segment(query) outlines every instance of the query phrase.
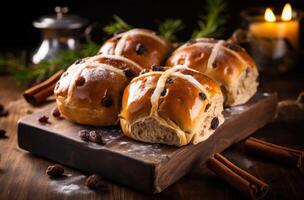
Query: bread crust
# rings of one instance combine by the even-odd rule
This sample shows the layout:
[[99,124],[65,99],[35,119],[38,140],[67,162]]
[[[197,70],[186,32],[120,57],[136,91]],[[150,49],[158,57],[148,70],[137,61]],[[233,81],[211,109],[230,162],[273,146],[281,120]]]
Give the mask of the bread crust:
[[122,129],[125,135],[134,139],[151,143],[159,143],[180,146],[192,143],[196,144],[208,138],[214,131],[210,127],[212,118],[217,118],[219,126],[224,120],[222,115],[223,107],[223,97],[219,85],[212,79],[194,70],[189,69],[184,66],[176,66],[164,72],[149,72],[134,78],[126,88],[123,97],[122,110],[120,114],[120,121]]
[[146,69],[150,69],[152,65],[160,65],[164,64],[165,60],[169,54],[172,50],[171,44],[165,39],[160,36],[156,35],[156,33],[152,31],[144,29],[133,29],[128,31],[118,34],[106,41],[99,51],[100,54],[119,55],[123,56],[132,60],[137,63],[141,66]]
[[180,47],[171,55],[167,61],[167,66],[173,66],[181,64],[185,65],[190,68],[197,70],[218,81],[225,89],[227,93],[227,98],[225,102],[225,106],[233,106],[242,104],[246,102],[256,93],[258,85],[257,79],[258,75],[258,71],[255,63],[251,57],[247,53],[244,49],[235,44],[219,40],[207,39],[202,38],[190,41]]
[[169,42],[157,35],[153,32],[145,29],[134,29],[117,35],[107,41],[100,49],[99,55],[77,61],[66,71],[58,82],[54,91],[58,108],[62,115],[66,118],[79,124],[99,126],[108,126],[118,124],[118,117],[121,107],[121,100],[124,89],[132,78],[138,75],[143,70],[149,68],[154,64],[158,65],[163,63],[171,50],[171,46]]
[[77,123],[86,125],[103,126],[108,126],[118,124],[118,115],[120,111],[122,94],[130,79],[124,71],[127,69],[135,76],[139,74],[141,70],[140,66],[132,61],[123,57],[117,56],[98,55],[93,57],[82,59],[81,61],[77,61],[67,69],[58,82],[55,88],[54,93],[56,98],[57,106],[60,112],[65,118]]

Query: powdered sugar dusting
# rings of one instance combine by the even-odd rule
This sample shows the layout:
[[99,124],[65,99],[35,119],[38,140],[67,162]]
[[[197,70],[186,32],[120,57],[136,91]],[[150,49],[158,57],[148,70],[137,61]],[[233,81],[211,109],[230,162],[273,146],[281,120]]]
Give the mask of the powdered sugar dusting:
[[242,113],[245,111],[246,107],[241,105],[242,106],[236,106],[228,108],[227,108],[224,110],[230,113],[230,115],[234,115]]
[[162,150],[164,149],[160,147],[162,146],[158,144],[149,144],[138,142],[130,141],[132,142],[125,141],[121,141],[112,149],[118,152],[126,154],[133,157],[137,157],[142,159],[152,161],[150,160],[158,161],[168,157],[168,154]]
[[123,136],[122,132],[117,130],[118,129],[110,129],[112,130],[101,131],[103,130],[98,130],[98,131],[101,135],[103,140],[107,143],[111,142],[112,141],[116,140]]
[[262,95],[268,97],[266,96],[270,96],[270,93],[262,93]]
[[86,188],[83,183],[86,177],[83,175],[73,176],[72,174],[68,174],[67,177],[67,178],[56,180],[51,181],[50,184],[55,190],[56,192],[61,193],[68,195],[70,195],[82,193],[90,193],[91,191]]
[[76,190],[78,190],[81,188],[79,186],[74,184],[69,184],[71,185],[66,185],[60,188],[59,191],[59,192],[66,193],[70,193]]

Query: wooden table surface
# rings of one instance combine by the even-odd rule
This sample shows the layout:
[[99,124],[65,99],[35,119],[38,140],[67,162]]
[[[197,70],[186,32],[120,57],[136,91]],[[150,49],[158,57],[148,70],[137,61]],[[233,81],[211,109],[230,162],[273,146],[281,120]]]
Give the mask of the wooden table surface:
[[[52,180],[45,173],[47,166],[55,163],[53,162],[31,154],[18,148],[17,144],[16,123],[23,116],[39,108],[33,108],[23,101],[21,96],[22,92],[22,88],[16,86],[8,77],[0,76],[0,103],[6,106],[10,113],[8,117],[0,118],[0,128],[7,131],[8,138],[4,139],[0,139],[0,152],[1,156],[0,167],[0,200],[13,199],[30,199],[32,200],[51,199],[134,199],[138,200],[143,199],[237,199],[249,199],[220,179],[203,165],[194,169],[187,175],[170,187],[161,193],[156,195],[149,195],[143,194],[123,186],[107,181],[109,190],[105,192],[95,192],[88,189],[84,186],[84,179],[89,175],[65,166],[65,171],[66,177],[58,180]],[[226,157],[239,166],[265,181],[270,185],[271,189],[265,199],[304,199],[304,169],[298,169],[294,167],[289,167],[278,164],[266,159],[259,158],[246,154],[243,149],[243,141],[222,152]],[[304,149],[304,118],[297,117],[295,120],[276,122],[269,124],[255,133],[253,136],[259,138],[278,144]],[[304,74],[302,69],[299,73],[294,73],[276,78],[272,78],[267,81],[262,81],[262,86],[263,90],[272,91],[276,91],[281,99],[291,98],[295,98],[299,92],[304,91]]]

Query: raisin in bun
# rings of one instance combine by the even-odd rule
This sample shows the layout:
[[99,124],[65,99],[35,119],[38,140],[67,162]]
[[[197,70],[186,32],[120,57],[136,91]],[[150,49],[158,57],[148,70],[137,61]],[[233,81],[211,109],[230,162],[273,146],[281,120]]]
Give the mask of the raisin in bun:
[[133,139],[150,143],[159,143],[180,146],[190,143],[196,144],[207,139],[224,120],[222,115],[223,107],[223,97],[219,85],[210,78],[194,70],[179,65],[164,71],[152,71],[141,75],[133,79],[124,91],[122,106],[122,110],[120,114],[120,121],[123,132],[126,136],[133,138]]
[[62,75],[55,88],[54,93],[56,97],[57,106],[60,112],[65,118],[77,123],[87,125],[102,126],[115,125],[118,121],[118,117],[121,107],[121,100],[124,89],[132,78],[140,73],[142,69],[139,65],[132,61],[121,56],[111,55],[96,55],[98,56],[91,57],[76,61],[73,65],[68,68],[66,72]]
[[152,31],[144,29],[133,29],[128,31],[118,34],[107,40],[101,48],[99,54],[121,55],[132,60],[140,65],[146,69],[150,69],[152,65],[162,65],[166,58],[171,52],[172,48],[170,43],[160,36],[156,35],[156,33]]
[[235,44],[219,40],[207,39],[198,39],[189,42],[183,45],[176,50],[167,61],[167,66],[173,66],[181,64],[199,71],[205,74],[219,82],[225,96],[225,106],[232,106],[242,104],[246,102],[256,93],[258,85],[257,79],[258,75],[258,71],[255,63],[251,57],[247,53],[244,49]]

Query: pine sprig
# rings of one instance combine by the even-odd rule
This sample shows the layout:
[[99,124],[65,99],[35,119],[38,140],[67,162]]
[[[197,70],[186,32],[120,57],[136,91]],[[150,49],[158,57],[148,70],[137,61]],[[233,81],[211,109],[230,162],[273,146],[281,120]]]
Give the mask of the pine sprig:
[[[27,85],[43,81],[60,69],[66,69],[77,59],[95,55],[99,51],[100,46],[94,43],[90,43],[82,46],[81,50],[73,51],[62,51],[54,61],[43,61],[38,64],[27,64],[25,51],[18,56],[15,56],[11,54],[0,55],[0,73],[8,73],[12,75],[18,83]],[[224,0],[207,0],[207,6],[205,11],[206,15],[201,16],[198,22],[199,28],[193,31],[192,38],[207,37],[219,37],[222,32],[223,34],[223,25],[226,23],[227,17],[225,13],[226,7]],[[158,24],[158,29],[161,35],[169,40],[174,41],[176,40],[176,33],[184,28],[182,20],[178,19],[167,19]],[[132,29],[133,27],[127,23],[117,15],[114,15],[112,22],[103,28],[104,32],[111,35],[119,31],[124,31]]]
[[115,33],[122,31],[126,31],[132,29],[133,27],[129,24],[123,20],[123,19],[116,15],[113,15],[113,21],[111,22],[103,28],[103,31],[108,35],[113,35]]
[[227,6],[224,0],[206,0],[207,2],[206,1],[207,6],[205,12],[207,13],[206,15],[202,15],[199,20],[198,23],[199,28],[195,30],[194,31],[192,35],[193,39],[197,38],[206,37],[220,37],[223,33],[223,26],[226,22],[227,20],[227,16],[225,12],[227,7]]
[[9,53],[0,56],[0,73],[10,73],[17,70],[23,69],[27,62],[26,61],[26,53],[27,52],[23,51],[17,56],[16,55]]
[[40,82],[48,78],[56,72],[61,69],[65,70],[77,59],[95,55],[100,47],[100,46],[94,43],[90,43],[83,45],[81,49],[76,51],[64,51],[60,52],[58,57],[51,61],[43,61],[38,64],[26,64],[25,55],[23,59],[21,55],[15,56],[10,54],[5,56],[0,57],[0,73],[10,73],[12,77],[16,80],[17,83],[24,85],[28,85]]
[[167,19],[158,24],[158,30],[161,36],[162,36],[167,39],[171,41],[176,41],[177,37],[176,38],[176,33],[184,28],[183,21],[179,19]]

